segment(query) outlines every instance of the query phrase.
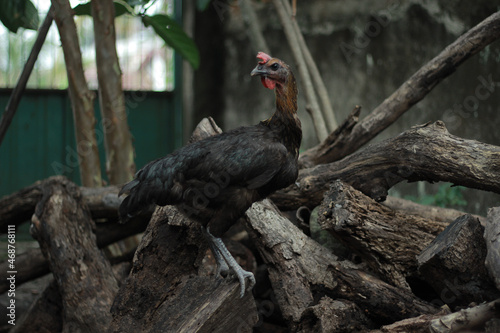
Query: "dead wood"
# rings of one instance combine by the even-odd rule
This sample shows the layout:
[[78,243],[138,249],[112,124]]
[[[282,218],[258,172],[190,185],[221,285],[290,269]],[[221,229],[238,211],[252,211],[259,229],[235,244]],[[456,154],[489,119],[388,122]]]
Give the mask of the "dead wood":
[[281,210],[293,210],[302,206],[315,207],[322,201],[323,194],[336,179],[340,179],[378,201],[382,201],[386,198],[388,189],[402,181],[427,181],[432,182],[443,181],[478,189],[500,193],[500,177],[497,166],[500,165],[500,147],[471,140],[463,139],[450,134],[441,120],[433,123],[414,127],[393,138],[369,146],[339,161],[301,170],[296,183],[282,190],[278,191],[270,197]]
[[107,327],[111,319],[109,309],[117,291],[117,283],[111,271],[111,266],[97,247],[93,230],[95,226],[90,217],[90,213],[83,203],[79,189],[76,185],[66,180],[54,179],[53,183],[47,183],[43,189],[43,195],[32,218],[32,235],[39,243],[44,256],[48,259],[51,270],[56,280],[62,297],[63,311],[63,332],[103,332]]
[[485,238],[487,253],[485,263],[486,267],[498,290],[500,290],[500,207],[491,208],[488,213],[485,225],[484,238]]
[[323,230],[327,230],[347,247],[362,257],[365,262],[388,282],[411,291],[407,278],[417,275],[417,262],[416,257],[448,224],[430,220],[415,215],[403,214],[392,210],[376,202],[372,199],[337,179],[326,194],[318,213],[318,221]]
[[207,332],[235,332],[239,329],[243,332],[251,332],[253,326],[258,320],[255,303],[251,293],[247,292],[243,298],[239,299],[239,283],[232,279],[217,280],[212,276],[197,275],[207,249],[199,225],[187,219],[170,205],[157,210],[148,226],[134,258],[133,267],[128,279],[120,290],[112,307],[113,320],[109,332],[162,332],[166,331]]
[[[442,207],[419,204],[410,200],[408,200],[391,196],[387,196],[386,200],[382,204],[396,211],[406,214],[417,215],[430,220],[450,223],[457,219],[457,218],[466,214],[465,212],[454,209]],[[478,215],[471,215],[480,220],[481,224],[485,225],[486,218]]]
[[488,273],[484,264],[486,256],[486,245],[483,237],[484,229],[476,218],[469,215],[465,215],[452,222],[418,257],[418,269],[422,277],[436,292],[440,297],[442,301],[451,307],[460,306],[466,306],[472,302],[480,303],[486,301],[491,301],[500,297],[500,292],[495,287]]
[[57,282],[53,279],[45,289],[33,302],[28,310],[14,327],[10,333],[15,333],[34,332],[45,333],[62,332],[63,328],[62,312],[63,313],[62,299]]
[[[5,196],[0,199],[0,232],[7,233],[7,225],[18,225],[30,220],[33,214],[35,207],[42,197],[42,189],[47,181],[49,183],[55,178],[60,178],[60,176],[54,176],[37,182],[18,191],[9,195]],[[110,186],[95,188],[81,187],[82,196],[85,203],[88,207],[94,220],[105,219],[118,220],[118,215],[117,210],[121,202],[117,195],[120,188],[119,186]]]
[[357,269],[352,263],[339,261],[337,257],[307,236],[279,213],[275,206],[267,199],[260,203],[255,203],[247,212],[248,221],[247,225],[257,248],[268,268],[269,276],[279,305],[284,317],[290,324],[292,331],[296,328],[306,309],[316,304],[321,296],[326,295],[333,299],[344,299],[355,303],[365,314],[372,321],[377,324],[386,324],[401,319],[419,315],[423,313],[432,313],[438,311],[435,307],[418,299],[405,290],[391,286],[375,277]]
[[331,158],[331,153],[340,142],[350,135],[354,126],[358,123],[361,110],[361,106],[356,106],[340,126],[327,136],[328,137],[319,144],[301,153],[299,157],[299,164],[300,168],[307,168],[315,166],[315,165],[328,163],[333,161]]
[[374,325],[366,316],[363,312],[355,303],[345,300],[333,300],[325,295],[317,304],[307,308],[303,313],[297,328],[297,332],[307,333],[314,332],[320,333],[333,332],[365,332]]
[[[19,286],[26,282],[27,282],[47,274],[50,272],[49,263],[42,253],[39,248],[38,248],[28,250],[22,254],[16,255],[16,266],[17,270],[16,279],[16,285]],[[0,279],[0,294],[9,290],[9,282],[5,279]],[[6,260],[0,263],[0,268],[3,273],[9,271],[9,262]]]
[[320,149],[318,152],[323,154],[314,157],[310,156],[307,150],[304,155],[308,157],[308,161],[314,164],[334,162],[358,150],[395,121],[415,104],[424,98],[434,87],[451,74],[464,62],[500,37],[500,12],[496,12],[462,35],[454,42],[448,46],[438,55],[422,67],[399,87],[392,95],[387,98],[369,114],[353,127],[350,134],[330,143],[328,138],[322,142],[319,146],[329,146],[325,153],[325,149]]
[[429,327],[430,332],[435,333],[446,333],[459,332],[482,331],[486,323],[492,319],[500,317],[500,300],[496,300],[494,301],[469,308],[432,320]]
[[[150,218],[150,212],[145,212],[137,216],[127,224],[119,224],[117,221],[97,224],[95,230],[97,246],[103,248],[115,242],[130,236],[135,235],[144,231]],[[16,256],[17,275],[16,276],[16,285],[20,285],[24,283],[42,276],[50,272],[49,263],[40,250],[38,248],[29,250],[22,254]],[[49,187],[52,182],[67,182],[66,178],[62,177],[52,177],[42,182]],[[2,279],[0,282],[0,293],[7,291],[10,285],[7,280]],[[8,261],[4,261],[0,263],[0,269],[3,271],[8,271]],[[45,185],[40,185],[35,191],[42,191]],[[95,193],[99,192],[97,187]]]

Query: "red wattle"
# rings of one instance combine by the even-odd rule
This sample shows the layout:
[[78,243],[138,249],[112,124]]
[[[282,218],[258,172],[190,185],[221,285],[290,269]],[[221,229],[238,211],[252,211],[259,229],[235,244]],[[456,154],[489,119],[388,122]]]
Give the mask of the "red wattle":
[[261,77],[261,81],[264,87],[270,89],[274,89],[276,84],[274,80],[267,78],[269,77],[263,76]]

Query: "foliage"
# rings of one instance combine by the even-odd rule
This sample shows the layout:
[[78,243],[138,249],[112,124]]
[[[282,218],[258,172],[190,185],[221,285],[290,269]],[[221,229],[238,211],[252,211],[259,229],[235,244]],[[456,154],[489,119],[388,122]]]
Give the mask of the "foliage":
[[[199,52],[193,40],[185,33],[180,25],[173,19],[167,15],[162,14],[148,15],[146,13],[149,4],[154,3],[147,0],[128,0],[126,1],[114,1],[115,7],[115,16],[120,16],[126,14],[140,17],[144,25],[147,27],[151,26],[159,37],[163,39],[165,43],[181,54],[191,65],[196,70],[199,65]],[[74,8],[75,15],[87,15],[91,16],[91,2],[79,5]]]
[[467,206],[467,202],[464,198],[462,192],[465,187],[459,186],[450,186],[450,184],[441,184],[436,194],[431,195],[431,194],[422,195],[418,197],[414,196],[406,196],[406,198],[415,202],[426,205],[430,205],[442,207],[463,206]]
[[37,30],[39,22],[38,12],[36,8],[30,0],[4,0],[0,2],[0,19],[6,28],[8,28],[11,32],[16,33],[19,28],[31,29],[32,30]]
[[[185,33],[180,25],[175,20],[165,14],[147,15],[145,11],[156,1],[142,0],[114,0],[115,16],[130,15],[140,17],[146,27],[151,26],[160,38],[188,61],[195,70],[199,67],[199,52],[193,40]],[[0,2],[0,19],[5,26],[11,31],[16,33],[19,28],[23,28],[37,30],[39,23],[38,11],[30,0],[4,0]],[[86,15],[91,16],[91,1],[75,6],[74,11],[75,15]],[[205,9],[208,5],[210,0],[198,0],[198,8]]]

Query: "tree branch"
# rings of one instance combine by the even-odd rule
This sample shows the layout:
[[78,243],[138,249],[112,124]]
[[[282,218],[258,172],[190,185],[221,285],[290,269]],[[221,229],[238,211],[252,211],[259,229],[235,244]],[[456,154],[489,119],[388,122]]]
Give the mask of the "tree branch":
[[315,166],[316,167],[301,170],[296,183],[271,195],[271,199],[283,210],[292,210],[302,206],[315,207],[322,201],[323,194],[334,180],[340,179],[374,199],[378,201],[383,201],[387,195],[387,191],[396,184],[402,181],[427,181],[431,182],[442,181],[477,189],[500,193],[500,177],[497,169],[500,164],[500,147],[461,138],[451,135],[446,129],[442,120],[434,123],[417,126],[395,137],[367,147],[339,161]]
[[[330,162],[338,160],[356,151],[395,121],[415,104],[426,96],[437,84],[450,75],[466,60],[500,37],[500,12],[496,12],[468,31],[447,47],[438,55],[421,68],[369,114],[354,126],[350,135],[344,137],[330,145],[327,155],[322,156],[313,162],[317,164]],[[319,145],[329,145],[326,141]]]

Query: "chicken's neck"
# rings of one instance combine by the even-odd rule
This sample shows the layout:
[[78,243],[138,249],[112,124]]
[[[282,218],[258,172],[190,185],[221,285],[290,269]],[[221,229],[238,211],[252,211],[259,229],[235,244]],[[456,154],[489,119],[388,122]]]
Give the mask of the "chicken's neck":
[[297,99],[298,91],[294,77],[292,74],[286,85],[277,85],[275,89],[276,103],[276,110],[272,117],[262,123],[264,123],[271,128],[280,132],[280,138],[288,149],[288,150],[297,155],[300,145],[302,137],[301,124],[300,120],[297,114]]

